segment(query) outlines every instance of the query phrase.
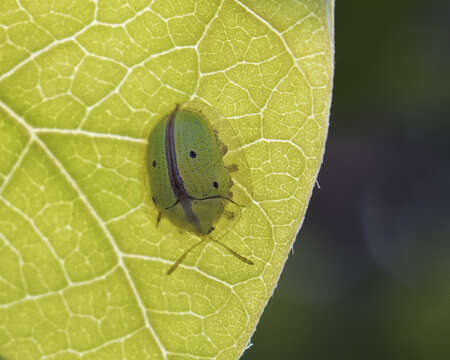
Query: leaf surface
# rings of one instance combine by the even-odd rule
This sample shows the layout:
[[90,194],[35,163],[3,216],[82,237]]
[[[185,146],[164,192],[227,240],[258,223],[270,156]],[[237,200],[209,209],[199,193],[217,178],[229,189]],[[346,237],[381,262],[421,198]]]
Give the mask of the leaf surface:
[[[0,6],[0,235],[0,355],[7,359],[149,359],[238,358],[246,348],[264,307],[273,291],[303,219],[322,159],[328,124],[333,70],[333,3],[325,0],[174,1],[160,0],[69,1],[3,0]],[[221,240],[256,263],[253,267],[240,262],[213,242],[194,250],[171,276],[165,275],[168,268],[197,239],[190,234],[177,232],[167,220],[156,226],[156,211],[149,200],[145,176],[146,139],[155,121],[172,110],[175,104],[197,99],[209,105],[232,124],[247,158],[253,190],[252,200],[233,229]]]

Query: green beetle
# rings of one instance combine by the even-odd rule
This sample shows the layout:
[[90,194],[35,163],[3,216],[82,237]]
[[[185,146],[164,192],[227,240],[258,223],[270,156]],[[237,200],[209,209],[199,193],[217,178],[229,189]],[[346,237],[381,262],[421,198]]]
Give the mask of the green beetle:
[[169,270],[168,274],[173,272],[191,250],[207,240],[218,243],[234,256],[249,264],[254,264],[250,260],[240,255],[224,244],[208,235],[214,230],[214,224],[224,215],[225,201],[238,206],[232,199],[231,187],[232,183],[230,173],[223,161],[223,156],[226,152],[226,148],[220,141],[206,118],[200,113],[186,109],[180,109],[178,104],[173,111],[159,121],[149,135],[147,151],[147,166],[150,189],[152,194],[152,200],[159,212],[158,223],[163,215],[180,228],[196,234],[203,239],[195,244],[182,255]]

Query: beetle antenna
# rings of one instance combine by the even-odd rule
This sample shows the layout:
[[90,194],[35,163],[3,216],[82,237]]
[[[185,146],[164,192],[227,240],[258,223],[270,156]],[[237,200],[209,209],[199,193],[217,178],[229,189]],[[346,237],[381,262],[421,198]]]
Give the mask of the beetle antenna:
[[170,115],[170,117],[175,117],[179,109],[180,105],[178,104],[176,104],[175,108]]
[[190,252],[195,248],[201,244],[206,241],[207,238],[205,238],[200,241],[196,243],[186,250],[177,260],[169,269],[167,272],[167,275],[169,275],[173,273],[180,264],[185,258],[188,254]]
[[240,207],[244,207],[243,206],[239,204],[230,198],[221,196],[220,195],[216,195],[214,196],[210,196],[202,198],[189,197],[194,200],[198,200],[203,201],[201,200],[216,199],[221,199],[229,201],[234,204]]
[[225,249],[232,255],[239,259],[240,260],[250,265],[254,265],[254,262],[253,262],[247,258],[241,255],[231,248],[218,240],[215,239],[211,237],[209,237],[210,241],[217,243],[220,245]]
[[254,265],[254,262],[247,258],[241,255],[231,248],[220,241],[208,236],[193,245],[185,251],[169,269],[167,272],[167,276],[168,275],[172,274],[183,261],[190,252],[198,246],[205,242],[206,240],[217,243],[221,246],[228,252],[235,257],[245,263],[250,265]]
[[196,200],[201,200],[199,201],[211,199],[217,199],[215,198],[226,200],[230,202],[238,207],[239,219],[242,214],[242,209],[245,206],[241,205],[230,198],[221,196],[219,195],[215,195],[217,196],[211,196],[203,198],[195,198],[191,197],[191,199]]
[[179,203],[179,199],[177,199],[175,203],[172,205],[164,209],[166,210],[170,209],[174,207]]

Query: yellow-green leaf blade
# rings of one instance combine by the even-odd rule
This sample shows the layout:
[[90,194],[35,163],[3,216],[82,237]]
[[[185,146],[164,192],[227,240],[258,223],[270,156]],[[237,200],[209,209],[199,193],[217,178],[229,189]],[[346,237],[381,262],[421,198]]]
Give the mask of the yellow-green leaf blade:
[[[147,359],[238,358],[246,348],[264,307],[272,293],[302,221],[321,161],[327,130],[332,80],[332,27],[333,3],[324,0],[274,1],[148,1],[49,2],[7,0],[0,7],[0,59],[0,310],[0,355],[9,359]],[[172,276],[165,275],[168,268],[196,239],[193,235],[178,233],[167,220],[156,226],[156,212],[148,198],[144,170],[146,138],[155,121],[175,106],[193,99],[205,102],[230,121],[246,154],[251,174],[252,200],[236,226],[221,240],[256,263],[252,266],[242,263],[213,243],[192,252]]]

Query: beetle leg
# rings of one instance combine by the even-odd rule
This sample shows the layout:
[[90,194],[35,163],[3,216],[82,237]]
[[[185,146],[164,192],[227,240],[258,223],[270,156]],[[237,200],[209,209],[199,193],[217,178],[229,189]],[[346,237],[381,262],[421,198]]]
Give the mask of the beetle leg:
[[156,221],[156,226],[159,227],[159,224],[162,217],[162,212],[158,212],[157,223]]
[[227,219],[231,220],[232,219],[236,216],[234,212],[228,210],[224,210],[224,215]]
[[228,166],[225,166],[228,171],[231,172],[235,172],[239,170],[239,169],[237,164],[232,164]]

